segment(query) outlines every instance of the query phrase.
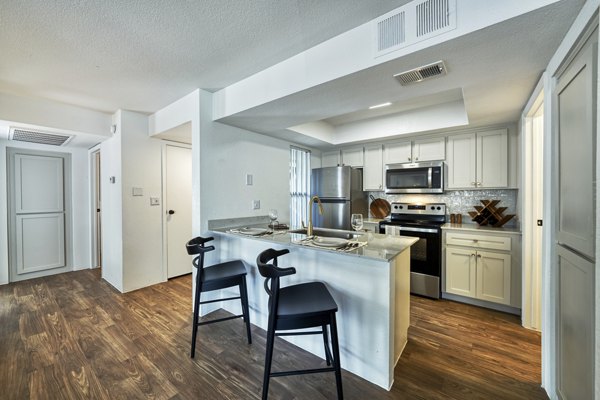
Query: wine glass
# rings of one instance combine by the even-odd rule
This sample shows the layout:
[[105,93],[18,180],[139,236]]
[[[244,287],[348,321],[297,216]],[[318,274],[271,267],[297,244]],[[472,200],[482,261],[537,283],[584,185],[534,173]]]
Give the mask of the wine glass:
[[357,231],[361,230],[363,227],[363,215],[361,214],[352,214],[351,219],[351,224],[353,229]]
[[278,217],[278,213],[276,209],[270,209],[269,212],[269,218],[271,219],[271,223],[270,226],[274,232],[276,223]]

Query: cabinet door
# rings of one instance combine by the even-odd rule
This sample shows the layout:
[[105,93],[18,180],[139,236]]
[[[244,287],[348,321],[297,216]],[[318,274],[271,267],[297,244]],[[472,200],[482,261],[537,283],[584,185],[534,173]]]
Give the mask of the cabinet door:
[[447,247],[446,250],[446,292],[464,296],[472,297],[476,297],[476,250],[470,250]]
[[445,138],[435,138],[437,139],[419,140],[415,140],[412,149],[412,153],[413,161],[417,162],[424,161],[436,161],[445,160]]
[[459,188],[475,188],[476,176],[476,138],[475,134],[468,134],[449,137],[447,143],[447,171],[446,188],[450,189]]
[[329,152],[323,152],[321,157],[321,161],[322,167],[327,167],[338,166],[339,162],[340,155],[339,151],[333,151]]
[[390,143],[385,145],[384,164],[388,164],[407,163],[412,161],[411,150],[411,144],[410,140],[405,142],[398,142]]
[[366,191],[376,191],[383,190],[383,162],[382,145],[366,146],[364,152],[363,188]]
[[348,165],[352,167],[363,167],[363,146],[358,148],[349,148],[341,150],[341,165]]
[[495,188],[508,187],[508,136],[506,128],[487,132],[482,132],[477,134],[477,187],[484,188]]
[[511,258],[510,254],[506,254],[491,252],[478,251],[476,256],[477,258],[477,298],[484,300],[502,304],[510,305],[511,263]]

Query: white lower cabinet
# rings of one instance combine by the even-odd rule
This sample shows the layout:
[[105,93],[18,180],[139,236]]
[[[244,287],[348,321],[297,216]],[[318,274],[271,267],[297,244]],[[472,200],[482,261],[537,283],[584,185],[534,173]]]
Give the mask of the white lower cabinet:
[[513,307],[520,308],[520,294],[514,291],[520,291],[520,277],[517,273],[520,269],[517,253],[521,247],[512,245],[514,237],[458,232],[453,231],[445,233],[445,292],[448,293]]

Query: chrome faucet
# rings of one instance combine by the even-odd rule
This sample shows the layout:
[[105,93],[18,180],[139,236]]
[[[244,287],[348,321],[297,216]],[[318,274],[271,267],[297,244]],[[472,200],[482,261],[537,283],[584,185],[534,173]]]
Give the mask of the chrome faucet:
[[319,197],[317,195],[313,195],[309,201],[308,208],[309,219],[307,229],[307,236],[313,236],[313,230],[312,211],[312,207],[314,203],[315,199],[317,201],[319,208],[319,215],[323,215],[324,212],[322,204]]

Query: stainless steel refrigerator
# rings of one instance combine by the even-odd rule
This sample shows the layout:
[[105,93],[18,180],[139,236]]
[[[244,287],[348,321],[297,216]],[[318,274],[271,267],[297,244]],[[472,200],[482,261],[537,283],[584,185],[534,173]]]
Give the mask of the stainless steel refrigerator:
[[362,191],[362,170],[346,166],[339,167],[329,167],[313,169],[311,175],[311,195],[318,195],[321,201],[324,209],[323,215],[320,215],[318,205],[313,204],[312,207],[313,226],[318,227],[337,229],[351,230],[351,214],[357,213],[362,214],[365,219],[368,215],[368,202],[367,193]]

